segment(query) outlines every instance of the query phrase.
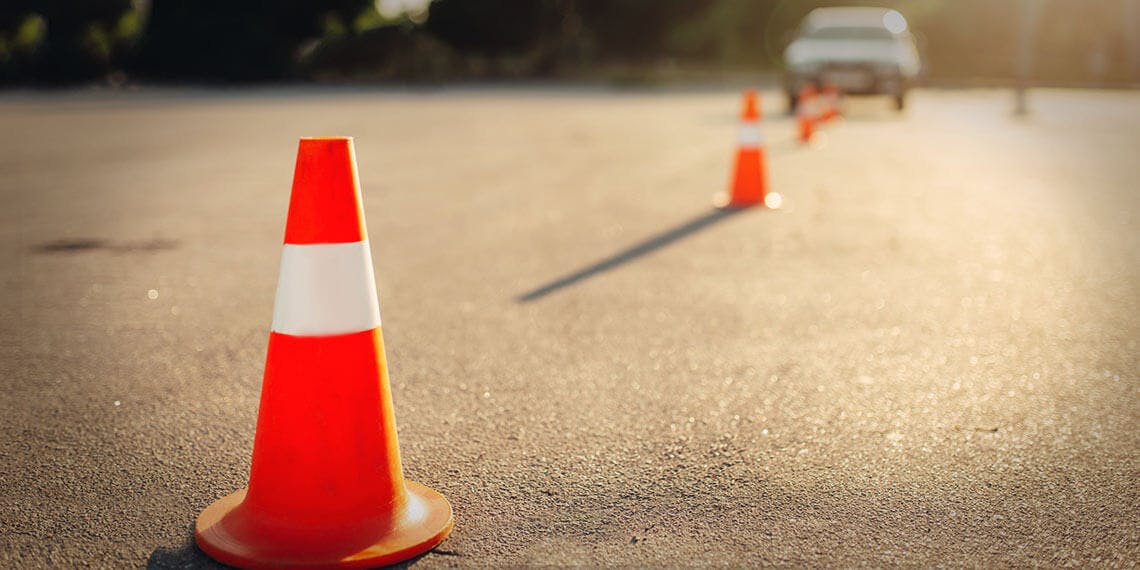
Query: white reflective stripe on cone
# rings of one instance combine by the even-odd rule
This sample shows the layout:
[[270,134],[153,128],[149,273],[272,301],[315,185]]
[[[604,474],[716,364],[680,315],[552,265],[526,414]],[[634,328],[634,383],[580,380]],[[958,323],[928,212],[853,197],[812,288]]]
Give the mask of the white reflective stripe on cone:
[[359,332],[376,328],[381,322],[368,240],[358,242],[329,244],[284,245],[275,302],[272,328],[274,332],[298,336],[326,336]]
[[746,123],[740,127],[738,141],[741,146],[759,146],[763,141],[763,133],[761,128],[758,124],[752,123]]

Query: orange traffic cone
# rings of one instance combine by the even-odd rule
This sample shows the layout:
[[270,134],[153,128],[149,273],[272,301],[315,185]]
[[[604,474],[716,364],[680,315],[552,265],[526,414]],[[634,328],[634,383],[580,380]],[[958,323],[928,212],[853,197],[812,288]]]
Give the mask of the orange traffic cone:
[[453,523],[451,507],[445,498],[431,489],[403,478],[382,338],[379,311],[351,138],[315,138],[300,140],[289,211],[248,486],[209,505],[197,518],[196,542],[208,555],[227,564],[248,568],[291,567],[319,568],[368,567],[404,561],[432,549],[448,535]]
[[796,113],[798,121],[800,142],[805,143],[809,142],[814,134],[816,117],[816,89],[810,84],[803,87],[800,91]]
[[718,207],[740,208],[753,206],[764,202],[766,190],[766,177],[760,105],[756,92],[750,90],[744,93],[743,106],[734,174],[729,195],[719,199],[717,203]]

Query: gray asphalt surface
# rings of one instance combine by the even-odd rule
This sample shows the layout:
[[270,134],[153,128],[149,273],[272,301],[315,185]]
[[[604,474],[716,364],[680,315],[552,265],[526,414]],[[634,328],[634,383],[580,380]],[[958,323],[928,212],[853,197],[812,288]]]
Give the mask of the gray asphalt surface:
[[[191,542],[192,523],[203,506],[245,485],[297,136],[355,135],[406,473],[448,496],[456,512],[456,530],[439,549],[413,562],[421,567],[559,565],[1022,566],[1137,566],[1140,562],[1140,411],[1137,350],[1140,291],[1140,92],[1034,91],[1028,119],[1011,117],[1012,95],[1003,91],[918,91],[902,116],[877,99],[852,101],[850,116],[810,149],[792,143],[793,123],[781,114],[766,122],[771,189],[784,195],[783,210],[714,215],[710,201],[726,184],[735,141],[739,93],[727,91],[634,92],[535,88],[499,89],[8,94],[0,97],[0,459],[0,567],[211,567]],[[781,110],[777,92],[764,92],[766,108]]]

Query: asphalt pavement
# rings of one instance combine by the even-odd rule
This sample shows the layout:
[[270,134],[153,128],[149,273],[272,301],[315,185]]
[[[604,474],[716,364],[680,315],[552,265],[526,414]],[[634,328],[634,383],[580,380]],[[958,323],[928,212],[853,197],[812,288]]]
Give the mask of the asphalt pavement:
[[1140,563],[1140,231],[1140,91],[1036,90],[1030,96],[1031,115],[1014,118],[1012,93],[1000,90],[917,90],[901,115],[884,99],[852,100],[847,118],[826,128],[813,145],[798,145],[777,91],[764,91],[769,181],[785,207],[721,213],[710,204],[728,186],[740,96],[736,91],[469,87],[419,90],[320,89],[34,93],[0,95],[0,567],[212,568],[192,542],[192,525],[201,508],[246,483],[297,137],[317,135],[355,136],[406,476],[441,491],[455,507],[455,531],[437,550],[411,562],[416,567],[578,565],[687,566],[1030,566],[1135,567]]

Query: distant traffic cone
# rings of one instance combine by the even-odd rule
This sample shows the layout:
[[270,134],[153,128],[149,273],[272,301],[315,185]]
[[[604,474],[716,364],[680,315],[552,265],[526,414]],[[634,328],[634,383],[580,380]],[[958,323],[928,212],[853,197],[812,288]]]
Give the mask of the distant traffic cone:
[[799,129],[799,137],[800,142],[805,143],[809,142],[814,134],[816,117],[816,91],[813,85],[807,84],[800,91],[796,112]]
[[248,487],[214,502],[198,516],[195,536],[200,549],[223,563],[247,568],[290,567],[321,568],[368,567],[400,562],[432,549],[448,535],[454,522],[448,500],[431,489],[403,478],[382,336],[377,298],[351,138],[306,138],[300,142],[286,229]]
[[840,93],[838,87],[834,84],[824,84],[821,95],[823,110],[822,119],[829,122],[841,116],[840,103]]
[[733,178],[729,195],[720,199],[716,202],[719,207],[736,208],[750,207],[764,202],[766,190],[766,176],[763,134],[761,126],[761,113],[759,100],[755,91],[746,91],[744,95],[737,151]]

